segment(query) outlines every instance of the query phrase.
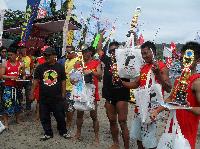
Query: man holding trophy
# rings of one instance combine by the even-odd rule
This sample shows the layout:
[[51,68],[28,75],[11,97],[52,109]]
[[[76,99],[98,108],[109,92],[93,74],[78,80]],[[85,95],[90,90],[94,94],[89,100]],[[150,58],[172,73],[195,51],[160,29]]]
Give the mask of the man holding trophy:
[[[166,103],[177,107],[176,110],[176,114],[177,120],[184,138],[188,140],[191,147],[191,149],[195,149],[196,140],[198,128],[200,111],[200,75],[196,70],[197,64],[199,63],[200,59],[200,46],[198,43],[194,42],[187,42],[183,47],[181,53],[182,51],[182,65],[183,67],[181,76],[177,78],[174,84],[174,87],[171,93],[170,97],[165,100]],[[171,108],[167,108],[163,105],[155,109],[151,116],[154,119],[156,119],[157,115],[162,111],[166,109],[170,109]]]

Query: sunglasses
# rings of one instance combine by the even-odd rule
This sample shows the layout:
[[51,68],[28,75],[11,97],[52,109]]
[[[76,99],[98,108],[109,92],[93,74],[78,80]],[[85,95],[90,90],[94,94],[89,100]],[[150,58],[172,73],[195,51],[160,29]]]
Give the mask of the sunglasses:
[[72,54],[76,52],[73,51],[67,51],[66,54]]

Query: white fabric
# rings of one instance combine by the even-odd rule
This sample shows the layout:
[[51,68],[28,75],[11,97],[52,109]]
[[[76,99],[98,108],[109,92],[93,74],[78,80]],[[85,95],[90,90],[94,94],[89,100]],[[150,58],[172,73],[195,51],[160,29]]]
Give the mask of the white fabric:
[[170,57],[171,59],[172,55],[172,49],[169,48],[165,46],[163,52],[163,57]]
[[[160,105],[156,102],[159,101],[163,101],[162,88],[160,84],[156,83],[155,78],[155,76],[151,69],[150,70],[147,75],[146,85],[143,87],[138,87],[140,88],[136,89],[135,94],[136,104],[138,107],[140,115],[141,118],[143,123],[150,123],[152,122],[150,116],[151,113],[150,113],[152,109],[154,109]],[[149,82],[151,78],[152,82],[151,87],[149,83]]]
[[[158,144],[157,149],[191,149],[190,145],[187,139],[186,140],[181,132],[181,130],[176,117],[176,112],[174,110],[170,112],[170,114],[169,118],[167,122],[165,131],[162,135],[160,139]],[[169,133],[170,124],[172,119],[173,119],[172,131],[173,132]]]
[[150,124],[142,123],[141,119],[139,115],[136,115],[133,120],[132,123],[130,133],[130,138],[133,140],[137,140],[142,141],[143,146],[146,148],[155,148],[157,146],[158,142],[156,135],[157,131],[157,123],[155,122]]
[[88,111],[96,109],[95,108],[94,102],[95,98],[94,96],[95,90],[95,86],[93,84],[85,83],[81,72],[79,71],[75,71],[71,73],[70,78],[77,81],[78,82],[74,84],[73,87],[71,94],[70,100],[73,100],[75,102],[74,105],[73,105],[76,110],[84,111]]
[[141,54],[141,49],[133,48],[128,48],[124,49],[116,49],[115,56],[116,56],[117,66],[118,73],[120,77],[121,78],[125,78],[132,79],[138,76],[139,76],[141,67],[144,64],[143,61]]
[[0,120],[0,133],[4,131],[3,130],[5,129],[5,127]]
[[0,9],[0,47],[2,46],[2,42],[3,28],[3,24],[5,11]]

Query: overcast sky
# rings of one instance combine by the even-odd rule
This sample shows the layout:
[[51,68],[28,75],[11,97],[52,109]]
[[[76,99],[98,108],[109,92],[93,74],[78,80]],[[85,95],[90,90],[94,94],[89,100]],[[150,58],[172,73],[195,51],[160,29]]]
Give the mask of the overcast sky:
[[[157,42],[171,42],[171,41],[183,43],[190,40],[194,40],[195,36],[198,31],[200,32],[200,0],[104,0],[103,10],[102,14],[102,18],[105,18],[113,22],[117,17],[118,19],[116,25],[116,32],[113,38],[114,38],[120,41],[125,41],[127,32],[130,28],[130,22],[136,7],[141,6],[142,12],[139,18],[139,24],[141,24],[140,30],[144,36],[145,40],[154,40]],[[87,18],[91,9],[93,0],[75,0],[76,14],[82,12],[84,17]],[[25,10],[26,0],[3,0],[7,2],[8,8],[16,10],[16,9]],[[61,0],[56,0],[59,6]],[[156,37],[156,32],[158,32]]]

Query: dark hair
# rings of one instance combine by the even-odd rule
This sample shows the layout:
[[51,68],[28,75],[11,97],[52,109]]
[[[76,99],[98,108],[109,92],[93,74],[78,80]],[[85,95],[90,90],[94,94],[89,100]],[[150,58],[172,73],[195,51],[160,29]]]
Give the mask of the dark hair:
[[184,45],[183,46],[181,50],[181,52],[184,52],[188,49],[190,49],[194,51],[195,58],[196,60],[200,58],[200,44],[196,42],[191,41],[189,42],[188,42]]
[[118,48],[120,44],[116,41],[114,41],[109,44],[109,48],[112,46],[117,46]]
[[147,41],[141,45],[141,49],[147,48],[152,49],[153,52],[156,56],[156,47],[154,43],[150,41]]
[[94,47],[90,46],[86,49],[82,51],[85,52],[83,51],[87,52],[91,52],[92,53],[91,56],[93,57],[94,56],[96,52]]
[[66,46],[66,48],[71,48],[72,51],[75,51],[75,47],[73,46]]
[[18,44],[15,42],[14,43],[9,46],[11,47],[9,47],[7,52],[9,52],[17,54],[17,51],[19,48]]

